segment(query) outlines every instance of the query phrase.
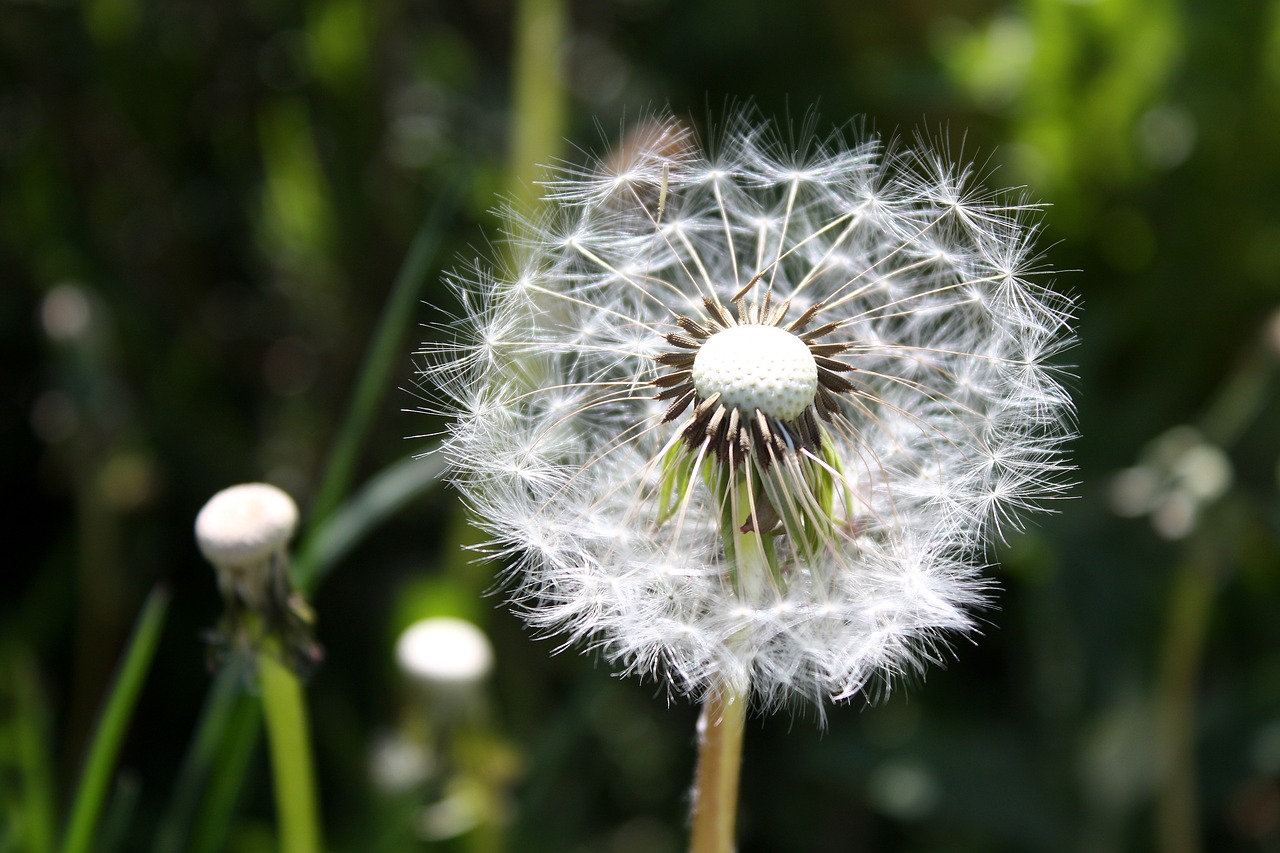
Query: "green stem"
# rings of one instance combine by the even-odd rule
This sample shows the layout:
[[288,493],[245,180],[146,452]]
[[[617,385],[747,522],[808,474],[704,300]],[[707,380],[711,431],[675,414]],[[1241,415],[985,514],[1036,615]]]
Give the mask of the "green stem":
[[[693,796],[690,853],[731,853],[735,848],[737,803],[746,715],[750,697],[750,685],[745,681],[723,679],[708,690],[699,722],[699,751]],[[771,536],[757,531],[743,532],[745,522],[759,523],[756,496],[760,481],[749,481],[750,473],[736,483],[731,475],[719,484],[712,484],[713,492],[725,497],[721,528],[730,581],[737,596],[747,600],[757,600],[766,585],[777,582],[776,558]]]
[[699,722],[699,750],[693,799],[690,853],[730,853],[734,850],[738,791],[748,697],[741,691],[723,685],[708,692]]
[[[52,853],[57,837],[54,776],[49,733],[50,714],[39,684],[37,669],[30,652],[25,647],[0,644],[0,772],[16,774],[17,794],[0,808],[0,824],[8,817],[21,816],[17,823],[10,823],[0,847],[7,843],[28,853]],[[0,786],[7,794],[13,794],[13,788]]]
[[84,853],[94,846],[99,819],[124,734],[155,653],[163,626],[169,599],[168,592],[155,588],[148,597],[138,618],[122,664],[117,674],[93,737],[74,801],[71,815],[61,849],[63,853]]
[[513,64],[513,119],[509,191],[519,202],[528,203],[537,199],[534,181],[538,176],[537,169],[555,155],[562,144],[567,104],[563,58],[568,23],[565,0],[520,0],[516,12],[516,40]]
[[268,644],[257,657],[262,701],[268,736],[280,832],[280,850],[284,853],[317,853],[321,848],[317,801],[310,749],[308,720],[303,691],[295,674],[282,663],[273,644]]

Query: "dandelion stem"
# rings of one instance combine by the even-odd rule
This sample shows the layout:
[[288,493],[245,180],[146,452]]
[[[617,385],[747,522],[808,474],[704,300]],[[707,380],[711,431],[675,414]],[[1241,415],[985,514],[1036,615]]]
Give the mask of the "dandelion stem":
[[[750,696],[749,682],[745,679],[723,678],[707,692],[698,726],[699,750],[693,798],[690,853],[731,853],[734,849],[738,792],[746,714]],[[749,475],[735,483],[732,477],[726,478],[729,492],[721,522],[721,533],[736,595],[750,598],[759,595],[762,584],[777,569],[772,537],[755,530],[744,531],[743,519],[750,519],[753,528],[759,524],[755,492]]]
[[746,692],[724,684],[708,693],[699,722],[699,752],[693,800],[690,853],[731,853],[734,847],[738,790],[747,702]]
[[534,181],[540,172],[533,170],[533,164],[544,163],[557,152],[564,134],[567,101],[563,60],[569,26],[567,4],[562,0],[519,0],[516,13],[516,42],[513,63],[513,119],[509,190],[514,197],[527,204],[536,200],[537,190]]
[[321,849],[314,775],[311,760],[306,707],[301,686],[296,676],[280,659],[278,650],[269,645],[257,656],[263,707],[267,727],[280,832],[279,849],[284,853],[316,853]]

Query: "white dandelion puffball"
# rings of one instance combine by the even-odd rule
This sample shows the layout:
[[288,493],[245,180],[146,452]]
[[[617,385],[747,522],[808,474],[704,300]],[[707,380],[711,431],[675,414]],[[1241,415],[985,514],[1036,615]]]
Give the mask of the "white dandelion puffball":
[[527,621],[540,630],[598,650],[626,671],[665,679],[676,692],[697,695],[722,683],[750,691],[758,703],[841,700],[939,658],[945,635],[968,630],[991,585],[981,573],[989,540],[1039,501],[1063,491],[1070,402],[1049,362],[1069,341],[1070,301],[1039,281],[1032,205],[976,187],[973,171],[919,146],[894,146],[848,129],[795,143],[749,115],[735,120],[707,147],[673,118],[648,121],[609,156],[585,168],[565,168],[546,183],[546,213],[530,222],[507,212],[502,272],[475,271],[451,280],[464,305],[447,344],[426,348],[424,374],[455,419],[443,447],[452,475],[492,542],[491,551],[511,564],[512,593]]
[[223,489],[210,498],[197,514],[195,532],[198,546],[202,554],[216,569],[219,588],[225,599],[239,601],[256,610],[266,608],[274,595],[273,568],[278,567],[297,526],[299,516],[296,504],[288,494],[276,486],[265,483],[244,483]]
[[462,619],[447,617],[433,617],[415,622],[401,634],[396,645],[396,658],[401,671],[424,686],[435,687],[478,683],[488,676],[493,667],[493,649],[486,635],[475,625]]

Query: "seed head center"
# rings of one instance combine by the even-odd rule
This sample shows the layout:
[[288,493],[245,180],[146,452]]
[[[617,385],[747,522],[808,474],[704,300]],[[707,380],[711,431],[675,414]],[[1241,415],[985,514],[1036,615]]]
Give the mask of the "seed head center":
[[731,327],[711,335],[698,350],[692,368],[692,379],[699,396],[705,399],[718,392],[725,407],[737,409],[748,417],[757,409],[770,417],[785,421],[795,420],[812,404],[818,389],[818,367],[807,345],[799,337],[776,326],[752,324]]

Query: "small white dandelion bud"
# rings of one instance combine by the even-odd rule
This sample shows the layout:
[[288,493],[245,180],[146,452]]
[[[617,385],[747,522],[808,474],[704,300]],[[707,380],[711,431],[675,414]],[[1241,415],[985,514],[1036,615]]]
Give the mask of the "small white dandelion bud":
[[484,708],[483,686],[492,669],[494,657],[491,644],[484,632],[468,621],[451,617],[434,617],[415,622],[402,633],[396,644],[396,659],[399,667],[426,703],[426,710],[440,722],[467,716]]
[[198,513],[194,527],[200,553],[214,566],[226,613],[218,644],[228,644],[254,653],[266,637],[277,639],[290,666],[299,674],[306,674],[323,656],[312,635],[313,613],[304,598],[293,589],[288,572],[288,545],[297,527],[299,515],[296,504],[288,494],[271,484],[253,483],[233,486],[216,493]]
[[298,510],[293,498],[277,487],[262,482],[232,486],[216,493],[198,513],[195,525],[196,538],[201,553],[218,570],[219,584],[225,596],[234,595],[251,609],[260,609],[265,602],[273,562],[282,558],[297,526]]
[[484,681],[492,669],[493,661],[492,647],[486,635],[476,626],[468,621],[451,617],[435,617],[415,622],[402,633],[396,644],[396,659],[401,670],[413,681],[429,689],[447,689],[477,684]]

